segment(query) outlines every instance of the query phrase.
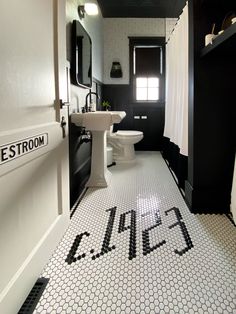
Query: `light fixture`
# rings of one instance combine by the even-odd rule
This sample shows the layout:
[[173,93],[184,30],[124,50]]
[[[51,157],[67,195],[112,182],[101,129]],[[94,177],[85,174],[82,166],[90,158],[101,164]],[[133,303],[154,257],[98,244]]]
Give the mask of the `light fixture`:
[[98,13],[98,8],[97,4],[90,2],[88,2],[83,5],[79,5],[78,8],[78,12],[80,19],[84,18],[85,14],[85,13],[89,15],[97,15]]

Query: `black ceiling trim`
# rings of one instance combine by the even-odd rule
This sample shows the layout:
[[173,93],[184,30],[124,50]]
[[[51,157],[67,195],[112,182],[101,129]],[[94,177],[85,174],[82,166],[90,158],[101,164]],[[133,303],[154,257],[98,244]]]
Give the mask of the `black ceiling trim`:
[[185,6],[186,0],[118,0],[120,1],[114,0],[97,0],[104,18],[168,18],[166,17],[173,18],[177,18],[181,13],[184,6]]

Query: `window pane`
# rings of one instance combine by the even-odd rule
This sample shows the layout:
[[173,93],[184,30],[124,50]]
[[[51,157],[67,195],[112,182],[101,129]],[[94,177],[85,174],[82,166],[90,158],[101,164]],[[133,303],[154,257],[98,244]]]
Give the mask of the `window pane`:
[[136,100],[139,101],[154,101],[159,100],[159,78],[157,77],[137,77],[136,80]]
[[159,98],[159,88],[148,88],[148,100],[158,100]]
[[147,87],[147,78],[145,77],[139,77],[137,78],[136,79],[136,86],[139,87]]
[[137,88],[136,91],[136,100],[147,100],[147,88]]
[[148,80],[148,87],[159,87],[159,78],[155,77],[149,77]]

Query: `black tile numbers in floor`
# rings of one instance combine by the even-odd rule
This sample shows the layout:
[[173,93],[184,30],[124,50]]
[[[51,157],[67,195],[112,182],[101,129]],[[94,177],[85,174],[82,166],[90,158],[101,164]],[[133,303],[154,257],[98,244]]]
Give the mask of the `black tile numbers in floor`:
[[88,189],[72,217],[71,224],[48,264],[42,272],[42,276],[51,278],[37,306],[35,313],[45,314],[50,313],[95,313],[143,313],[161,314],[170,313],[196,313],[200,314],[211,313],[236,313],[235,285],[236,281],[236,228],[224,215],[194,215],[190,213],[164,161],[158,152],[142,152],[137,154],[136,164],[128,165],[117,165],[111,168],[112,176],[112,183],[105,189]]
[[[129,211],[120,215],[118,234],[128,230],[130,231],[129,242],[129,252],[128,259],[131,260],[136,257],[136,213],[133,209]],[[181,232],[185,241],[186,245],[182,250],[176,249],[173,251],[177,254],[182,255],[184,254],[194,246],[192,242],[185,224],[182,219],[182,216],[178,208],[174,207],[164,212],[167,216],[171,212],[175,213],[177,221],[173,224],[169,226],[169,230],[178,226],[179,226]],[[91,256],[93,260],[94,260],[115,249],[117,247],[114,245],[110,246],[110,241],[113,230],[114,221],[117,209],[117,207],[113,207],[105,211],[110,213],[108,221],[102,246],[100,253]],[[166,244],[166,240],[162,240],[162,241],[150,247],[150,237],[149,232],[162,224],[161,218],[158,212],[154,212],[156,220],[155,224],[146,229],[142,231],[143,251],[143,255],[149,254],[161,246]],[[77,261],[86,256],[86,253],[80,253],[78,256],[79,246],[81,241],[84,236],[89,237],[91,233],[87,232],[83,232],[75,237],[75,239],[65,260],[69,264]],[[130,223],[126,223],[126,217],[129,217]],[[93,254],[95,250],[91,248],[90,253]],[[148,211],[148,215],[152,214]]]

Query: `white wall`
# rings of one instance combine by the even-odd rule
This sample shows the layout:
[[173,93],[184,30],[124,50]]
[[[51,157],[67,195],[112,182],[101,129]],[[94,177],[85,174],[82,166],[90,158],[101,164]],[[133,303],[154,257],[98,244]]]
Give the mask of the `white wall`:
[[168,40],[176,24],[178,19],[176,18],[166,18],[165,20],[166,36],[166,40]]
[[[128,36],[156,36],[165,37],[165,19],[155,18],[105,18],[103,23],[104,27],[104,84],[129,84],[129,41]],[[113,61],[120,61],[123,73],[123,78],[110,78],[110,74],[111,66]]]
[[[67,30],[67,60],[70,61],[70,53],[71,55],[70,46],[70,25],[73,20],[78,20],[82,24],[89,34],[91,38],[92,42],[92,72],[93,77],[99,81],[103,82],[103,29],[102,16],[100,12],[98,16],[91,16],[85,15],[84,19],[80,20],[77,9],[78,5],[82,5],[85,1],[81,0],[66,0],[66,24]],[[78,87],[74,85],[71,85],[71,106],[70,110],[77,110],[85,105],[85,97],[89,90]]]

